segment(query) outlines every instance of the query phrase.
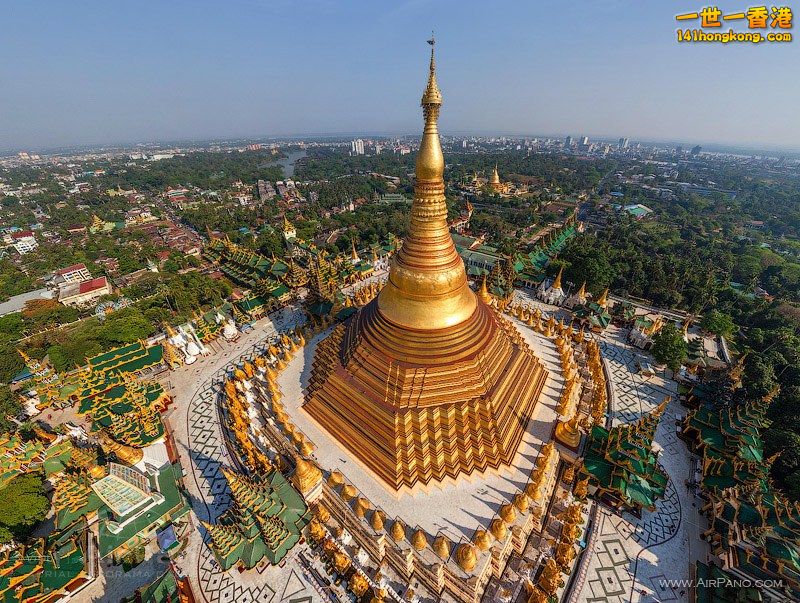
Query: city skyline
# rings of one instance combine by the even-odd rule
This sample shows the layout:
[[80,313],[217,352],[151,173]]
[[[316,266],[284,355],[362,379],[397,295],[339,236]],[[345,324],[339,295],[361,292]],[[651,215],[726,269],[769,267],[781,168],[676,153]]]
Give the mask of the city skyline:
[[[408,107],[418,103],[414,73],[425,52],[422,42],[436,28],[445,104],[451,103],[441,126],[444,135],[585,135],[595,138],[729,145],[755,148],[796,149],[800,125],[789,119],[788,100],[800,94],[798,79],[786,77],[786,64],[797,48],[792,44],[682,46],[675,39],[675,13],[700,6],[639,6],[629,2],[581,3],[568,15],[553,2],[521,7],[507,2],[491,8],[475,3],[432,3],[416,0],[388,9],[358,2],[341,6],[322,1],[296,8],[288,3],[236,2],[228,13],[213,3],[200,12],[181,2],[140,10],[89,3],[68,9],[48,4],[49,20],[40,20],[41,9],[16,3],[2,47],[15,60],[3,63],[3,80],[11,82],[0,112],[0,150],[45,149],[64,146],[130,144],[149,141],[202,140],[298,136],[414,134],[416,122]],[[745,8],[733,1],[719,5],[725,11]],[[730,86],[747,86],[734,93]]]

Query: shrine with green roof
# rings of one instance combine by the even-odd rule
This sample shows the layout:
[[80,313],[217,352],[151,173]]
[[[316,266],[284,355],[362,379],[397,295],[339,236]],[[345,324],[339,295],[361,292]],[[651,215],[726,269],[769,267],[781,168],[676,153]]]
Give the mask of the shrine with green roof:
[[36,539],[31,544],[18,546],[0,551],[0,603],[50,603],[76,591],[91,580],[89,565],[91,561],[87,556],[87,535],[86,522],[75,522],[69,529],[54,532],[47,538]]
[[[183,519],[191,509],[181,492],[178,483],[182,476],[180,464],[166,464],[155,474],[137,472],[135,469],[127,467],[125,469],[139,476],[139,481],[123,474],[111,475],[93,484],[93,489],[104,503],[99,512],[99,553],[101,558],[111,555],[116,560],[121,559],[127,552],[146,541],[158,530]],[[128,488],[120,487],[123,481],[127,484]],[[103,481],[112,476],[113,482]]]
[[229,470],[223,469],[231,491],[231,505],[214,524],[203,523],[209,537],[208,543],[223,571],[235,566],[251,569],[264,560],[273,565],[279,563],[300,540],[302,531],[310,520],[310,512],[302,497],[280,472],[274,469],[264,476],[246,477]]
[[659,420],[667,404],[667,399],[659,407],[632,423],[618,425],[609,429],[599,425],[592,426],[587,442],[581,469],[582,475],[589,478],[589,492],[616,508],[640,514],[643,508],[654,512],[658,500],[664,497],[669,478],[658,462],[658,457],[653,448],[653,441]]
[[724,571],[749,580],[767,580],[781,583],[784,587],[769,590],[771,596],[793,600],[800,600],[800,505],[792,502],[774,486],[770,478],[770,470],[775,457],[765,458],[761,430],[770,425],[767,414],[771,402],[778,393],[777,387],[760,399],[746,399],[742,388],[743,356],[729,372],[715,371],[708,374],[706,380],[693,388],[692,406],[697,406],[689,411],[680,426],[679,435],[699,458],[701,474],[698,485],[705,502],[701,510],[708,520],[708,528],[702,535],[710,544],[713,555]]

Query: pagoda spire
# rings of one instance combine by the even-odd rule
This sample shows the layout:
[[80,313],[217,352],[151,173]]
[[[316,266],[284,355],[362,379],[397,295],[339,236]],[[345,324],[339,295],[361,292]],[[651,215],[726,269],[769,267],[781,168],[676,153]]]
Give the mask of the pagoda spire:
[[560,268],[558,273],[552,285],[552,289],[562,289],[562,284],[563,264]]
[[599,306],[603,308],[607,307],[608,303],[608,300],[609,290],[607,287],[603,292],[600,297],[597,301],[598,306]]
[[448,228],[443,176],[444,161],[437,124],[443,98],[436,79],[434,47],[435,41],[431,38],[431,56],[427,86],[421,100],[424,119],[424,127],[415,169],[416,178],[409,231],[402,247],[393,259],[387,284],[378,297],[379,310],[389,321],[405,327],[428,330],[447,328],[465,321],[476,311],[477,298],[468,286],[464,265],[455,248]]

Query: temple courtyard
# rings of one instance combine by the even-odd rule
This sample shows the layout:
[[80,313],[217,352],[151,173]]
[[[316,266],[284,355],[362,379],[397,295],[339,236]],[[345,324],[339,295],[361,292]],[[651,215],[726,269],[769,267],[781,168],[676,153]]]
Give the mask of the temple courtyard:
[[[689,452],[675,436],[674,421],[680,410],[675,382],[661,375],[645,378],[637,372],[637,358],[646,356],[625,343],[625,331],[611,327],[599,338],[612,388],[610,410],[614,424],[629,422],[654,408],[667,394],[673,397],[659,425],[656,442],[663,449],[660,460],[671,479],[666,498],[658,502],[656,513],[644,512],[641,520],[629,514],[621,516],[598,504],[592,531],[583,536],[589,548],[579,563],[567,601],[688,601],[684,589],[669,586],[663,581],[688,579],[690,560],[707,558],[705,544],[698,536],[701,521],[694,496],[683,484],[691,468]],[[562,384],[554,342],[536,334],[529,328],[515,321],[517,327],[548,370],[548,378],[511,471],[462,483],[457,490],[451,486],[432,489],[426,494],[394,496],[340,447],[299,408],[317,336],[289,364],[279,378],[287,411],[317,447],[313,456],[326,469],[338,469],[390,516],[400,516],[434,533],[442,530],[455,540],[466,539],[495,515],[500,504],[524,486],[528,473],[543,442],[549,441]],[[295,327],[302,319],[301,311],[293,306],[260,321],[234,342],[215,341],[213,354],[168,374],[164,382],[175,400],[168,417],[179,451],[196,527],[200,520],[213,522],[229,505],[229,490],[219,467],[237,467],[223,443],[216,397],[225,375],[243,360],[259,352],[278,332]],[[205,530],[195,529],[189,544],[176,561],[177,568],[189,577],[201,602],[238,602],[265,601],[300,603],[326,600],[328,596],[309,572],[315,558],[306,545],[298,545],[279,566],[262,565],[251,571],[221,571],[204,541]],[[98,584],[147,582],[150,571],[139,575],[101,577]],[[93,589],[87,593],[92,601],[113,601],[115,589]],[[565,311],[541,304],[522,294],[519,300],[560,316]],[[153,557],[144,568],[162,565]]]
[[431,534],[443,533],[453,542],[471,539],[478,528],[486,529],[501,505],[513,499],[514,495],[524,489],[542,444],[549,441],[556,416],[555,410],[563,383],[557,350],[553,341],[535,333],[531,328],[514,320],[516,326],[548,372],[543,391],[536,404],[526,432],[511,466],[494,473],[485,473],[461,478],[456,485],[450,483],[428,488],[426,492],[398,494],[386,486],[302,409],[303,391],[308,384],[312,360],[316,346],[329,332],[316,336],[304,346],[303,352],[292,359],[278,377],[278,384],[283,394],[282,403],[292,420],[316,447],[313,456],[322,469],[340,471],[357,490],[390,518],[399,517],[408,525],[420,528]]

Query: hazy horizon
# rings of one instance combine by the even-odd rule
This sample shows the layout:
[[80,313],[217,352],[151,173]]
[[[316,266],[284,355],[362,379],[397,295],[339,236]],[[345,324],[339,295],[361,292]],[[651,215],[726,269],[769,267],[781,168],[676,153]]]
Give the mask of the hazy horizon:
[[[800,98],[797,43],[702,45],[677,43],[675,14],[702,8],[690,2],[655,5],[621,1],[561,3],[475,2],[411,0],[388,7],[366,2],[313,1],[297,6],[287,0],[235,0],[226,3],[180,0],[164,5],[153,3],[109,5],[92,0],[79,4],[13,2],[0,45],[4,59],[0,72],[7,89],[0,99],[0,150],[30,150],[188,140],[205,141],[246,138],[413,134],[422,126],[418,100],[425,84],[430,29],[436,29],[438,75],[445,102],[440,123],[442,134],[487,136],[564,135],[701,144],[781,151],[800,149],[800,121],[794,117],[790,100]],[[740,2],[720,2],[723,13],[746,9]]]

